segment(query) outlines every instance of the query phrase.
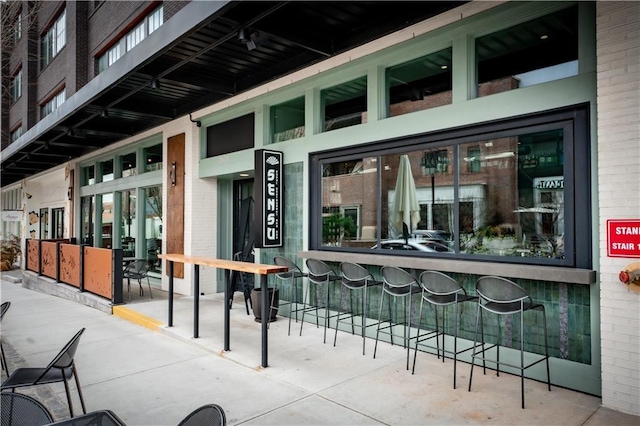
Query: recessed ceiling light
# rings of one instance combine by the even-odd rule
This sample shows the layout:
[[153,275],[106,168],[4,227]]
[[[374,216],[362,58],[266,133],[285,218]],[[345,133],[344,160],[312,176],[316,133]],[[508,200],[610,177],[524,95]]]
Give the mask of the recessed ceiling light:
[[549,38],[549,36],[545,34],[541,35],[540,38],[541,40],[545,40]]
[[442,64],[441,69],[445,70],[443,69],[448,69],[448,65],[443,65]]
[[249,177],[249,174],[247,173],[240,173],[239,176],[242,177]]

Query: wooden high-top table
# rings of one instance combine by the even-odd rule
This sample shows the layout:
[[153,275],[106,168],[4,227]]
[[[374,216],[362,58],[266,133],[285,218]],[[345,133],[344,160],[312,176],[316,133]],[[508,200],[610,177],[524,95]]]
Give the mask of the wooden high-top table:
[[268,325],[270,309],[268,297],[268,291],[264,291],[268,288],[267,280],[268,274],[287,272],[289,268],[282,266],[245,262],[179,254],[159,254],[158,257],[169,261],[168,319],[168,327],[173,326],[173,286],[174,262],[194,265],[193,283],[194,305],[194,338],[198,338],[199,330],[199,269],[200,265],[217,268],[225,270],[224,303],[225,307],[224,320],[224,351],[230,351],[230,325],[229,282],[231,270],[241,272],[260,274],[260,286],[263,290],[261,299],[262,311],[261,319],[262,327],[262,367],[268,367]]

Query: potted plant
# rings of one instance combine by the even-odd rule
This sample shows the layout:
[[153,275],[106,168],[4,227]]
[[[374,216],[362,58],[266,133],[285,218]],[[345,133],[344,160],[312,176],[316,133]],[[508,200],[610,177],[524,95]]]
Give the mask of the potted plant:
[[[262,314],[262,293],[260,287],[255,287],[251,292],[251,305],[255,318],[255,322],[261,322]],[[268,303],[270,306],[270,312],[269,323],[277,320],[278,309],[279,301],[279,289],[272,287],[268,287]]]
[[21,241],[16,235],[12,235],[7,238],[3,238],[1,244],[0,253],[1,271],[7,271],[13,269],[13,265],[20,256],[22,252],[21,247]]

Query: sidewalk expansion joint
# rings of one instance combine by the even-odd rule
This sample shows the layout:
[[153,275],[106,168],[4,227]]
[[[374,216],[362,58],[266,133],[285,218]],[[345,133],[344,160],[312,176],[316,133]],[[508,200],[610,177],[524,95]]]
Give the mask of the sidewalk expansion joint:
[[150,329],[157,332],[163,324],[162,322],[150,317],[130,309],[124,306],[112,306],[112,312],[114,316],[118,317]]

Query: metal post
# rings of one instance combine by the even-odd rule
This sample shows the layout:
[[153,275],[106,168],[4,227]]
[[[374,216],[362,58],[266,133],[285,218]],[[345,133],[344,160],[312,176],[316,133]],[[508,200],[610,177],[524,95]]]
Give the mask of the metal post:
[[262,367],[265,368],[268,366],[268,324],[270,317],[270,307],[268,301],[268,291],[267,274],[261,274],[260,285],[262,296],[261,300],[262,308],[261,314],[262,332]]
[[229,352],[230,348],[230,299],[232,292],[230,291],[231,279],[231,274],[229,269],[225,269],[224,272],[225,276],[224,297],[225,302],[224,321],[224,350]]
[[435,224],[435,174],[431,174],[431,186],[432,198],[431,219],[431,228],[429,229],[436,229]]
[[174,276],[174,260],[169,260],[169,277],[168,300],[168,327],[173,327],[173,298],[174,280],[173,282]]
[[194,275],[193,279],[194,283],[194,330],[193,337],[198,339],[199,335],[199,292],[200,292],[199,287],[199,265],[194,263]]

